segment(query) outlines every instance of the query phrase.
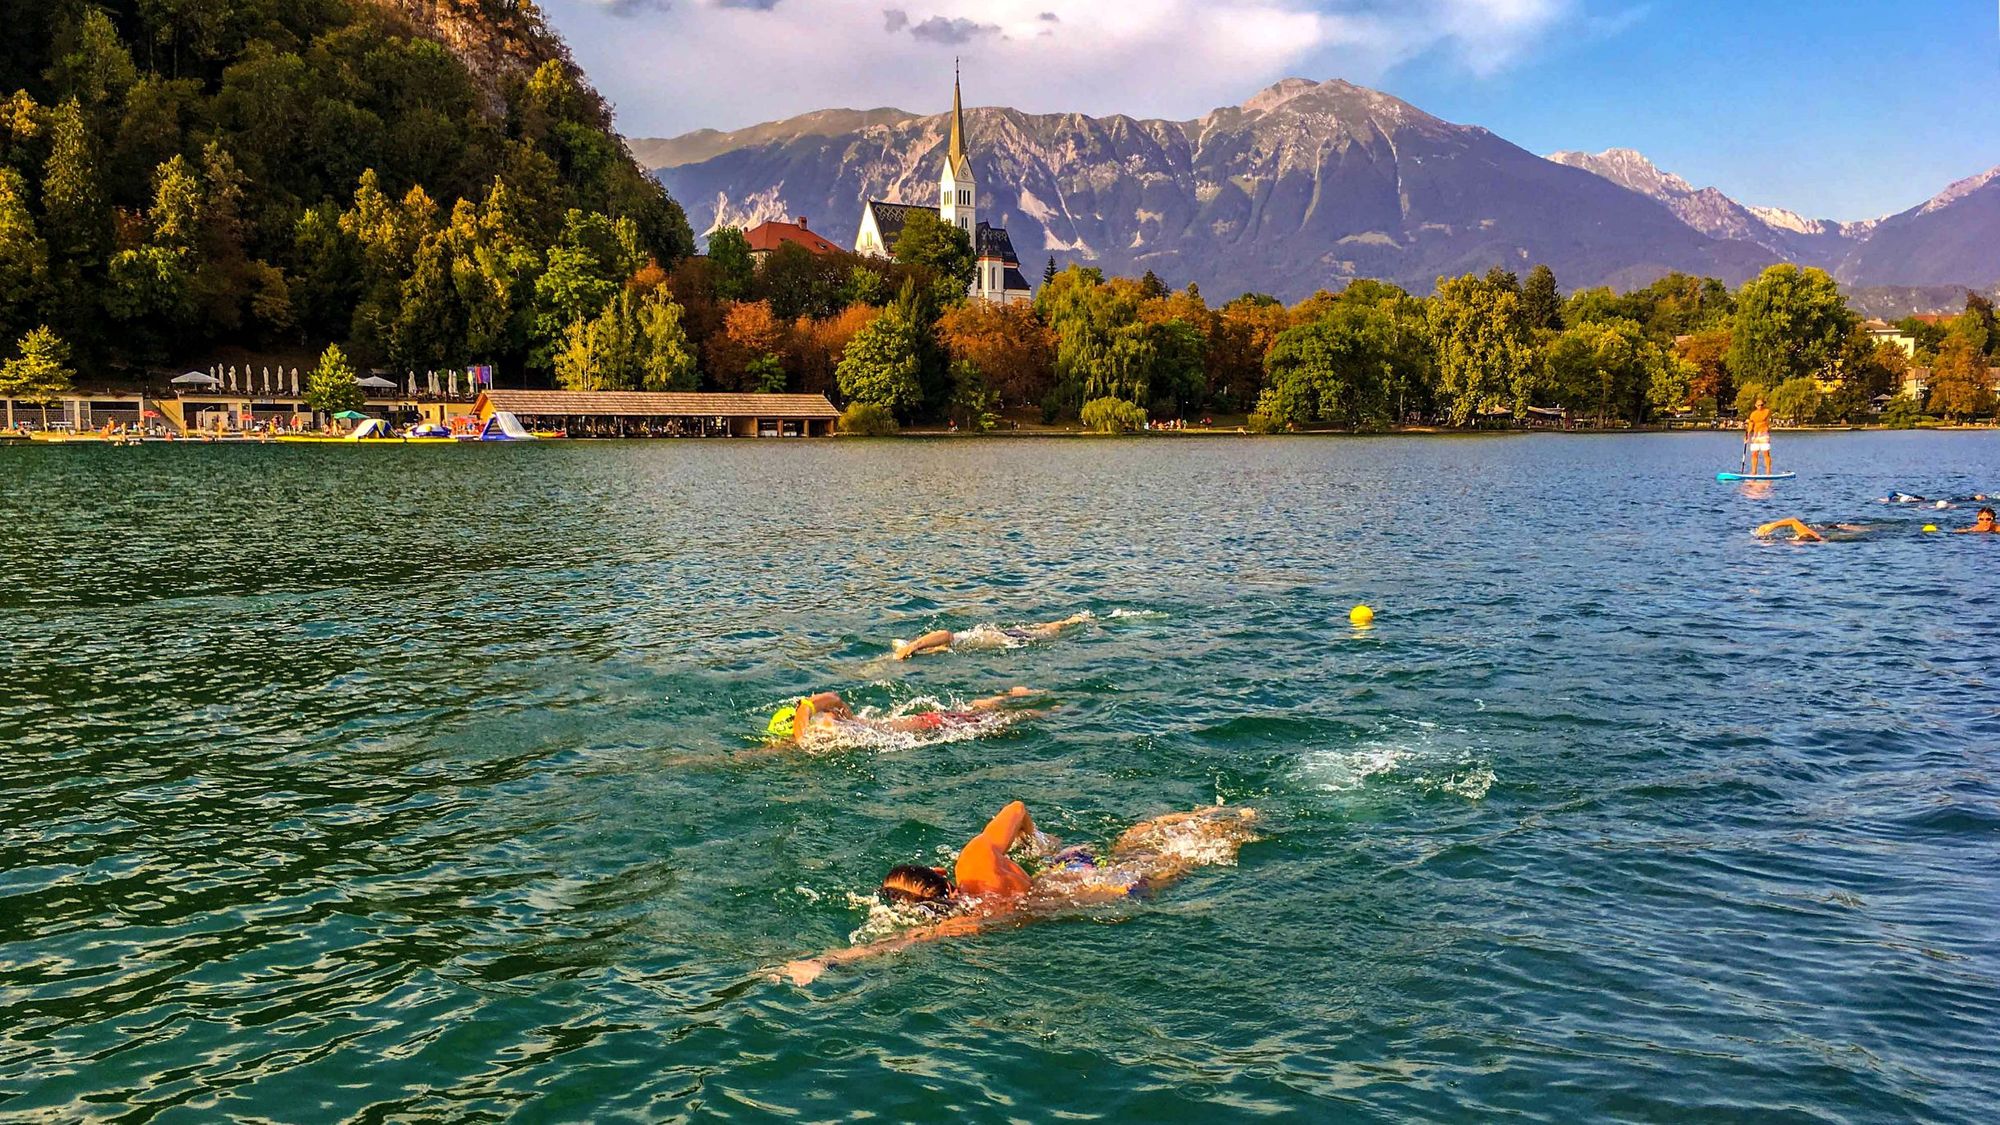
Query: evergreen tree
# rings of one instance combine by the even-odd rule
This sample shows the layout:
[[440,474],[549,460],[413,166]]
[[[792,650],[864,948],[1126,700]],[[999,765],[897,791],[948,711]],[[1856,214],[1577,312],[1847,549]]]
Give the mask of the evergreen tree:
[[329,345],[324,351],[318,364],[309,374],[303,397],[310,410],[329,415],[356,410],[365,403],[365,395],[345,354],[337,345]]
[[46,325],[30,331],[19,340],[16,357],[0,362],[0,398],[11,398],[48,407],[71,389],[75,373],[70,364],[70,355],[68,345]]
[[1562,314],[1562,299],[1558,290],[1557,280],[1552,270],[1546,264],[1538,264],[1530,272],[1521,292],[1521,309],[1524,322],[1530,330],[1561,331],[1563,327]]
[[1043,286],[1054,281],[1057,275],[1057,269],[1056,260],[1052,254],[1048,260],[1042,279]]

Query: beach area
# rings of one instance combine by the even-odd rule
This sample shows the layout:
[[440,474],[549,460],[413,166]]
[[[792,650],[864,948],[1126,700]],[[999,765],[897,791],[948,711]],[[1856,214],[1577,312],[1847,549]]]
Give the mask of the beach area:
[[[0,592],[10,624],[0,722],[0,1114],[26,1120],[409,1119],[1002,1118],[1491,1120],[1981,1120],[2000,1097],[2000,957],[1994,839],[1993,537],[1924,533],[1969,521],[1976,503],[1920,510],[1884,498],[1991,493],[1997,438],[1971,431],[1781,434],[1779,484],[1717,484],[1739,457],[1739,434],[1516,435],[1430,440],[517,442],[367,455],[313,444],[0,448]],[[1258,811],[1256,838],[1151,899],[934,942],[792,985],[777,967],[867,937],[891,865],[942,863],[1014,799],[1054,836],[1103,845],[1141,819],[1221,802]],[[954,706],[1018,683],[1042,692],[1034,718],[968,734],[760,755],[774,707],[836,689],[867,714]],[[1063,635],[893,662],[892,640],[1088,613]],[[1859,542],[1763,543],[1750,528],[1785,515],[1883,524]]]

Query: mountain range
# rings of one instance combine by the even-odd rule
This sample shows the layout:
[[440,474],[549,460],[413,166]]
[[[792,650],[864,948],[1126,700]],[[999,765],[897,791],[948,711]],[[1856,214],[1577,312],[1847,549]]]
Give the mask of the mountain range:
[[[2000,279],[2000,169],[1964,181],[1916,209],[1869,223],[1840,223],[1739,203],[1713,188],[1698,189],[1630,150],[1538,156],[1483,128],[1446,122],[1392,96],[1343,81],[1290,78],[1192,122],[980,108],[965,111],[983,218],[1008,228],[1028,273],[1044,255],[1131,274],[1150,269],[1173,285],[1193,281],[1217,295],[1260,290],[1289,300],[1360,277],[1383,278],[1424,293],[1443,275],[1547,262],[1565,286],[1640,286],[1670,270],[1712,274],[1736,283],[1776,260],[1821,266],[1853,286],[1984,286]],[[827,110],[731,132],[705,130],[674,139],[631,141],[631,148],[683,204],[696,230],[804,215],[836,240],[851,240],[865,198],[931,203],[949,116],[878,110]]]

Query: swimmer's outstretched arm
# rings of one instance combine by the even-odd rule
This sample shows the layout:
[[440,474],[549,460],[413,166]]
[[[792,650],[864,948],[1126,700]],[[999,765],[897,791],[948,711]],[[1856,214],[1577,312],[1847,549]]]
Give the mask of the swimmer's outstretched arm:
[[949,937],[970,935],[979,932],[994,920],[1009,916],[1005,914],[980,914],[955,917],[927,926],[908,931],[896,937],[872,943],[829,951],[814,957],[788,962],[774,974],[800,986],[809,984],[833,967],[898,952],[920,943]]
[[891,654],[893,660],[907,660],[914,656],[950,650],[954,640],[954,634],[948,630],[937,630],[925,634],[905,644],[897,644]]
[[995,710],[1039,693],[1033,689],[1022,686],[1016,686],[1005,693],[972,701],[966,705],[969,710],[982,711]]
[[1824,537],[1796,518],[1787,518],[1763,524],[1752,533],[1761,538],[1767,538],[1781,530],[1790,530],[1796,539],[1803,541],[1823,541]]

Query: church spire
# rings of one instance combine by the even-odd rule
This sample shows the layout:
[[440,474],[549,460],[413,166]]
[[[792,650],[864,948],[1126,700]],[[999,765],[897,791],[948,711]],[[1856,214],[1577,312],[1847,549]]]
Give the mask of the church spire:
[[969,175],[969,162],[964,143],[965,130],[964,125],[958,62],[954,59],[954,94],[948,152],[948,161],[954,174],[962,176]]

